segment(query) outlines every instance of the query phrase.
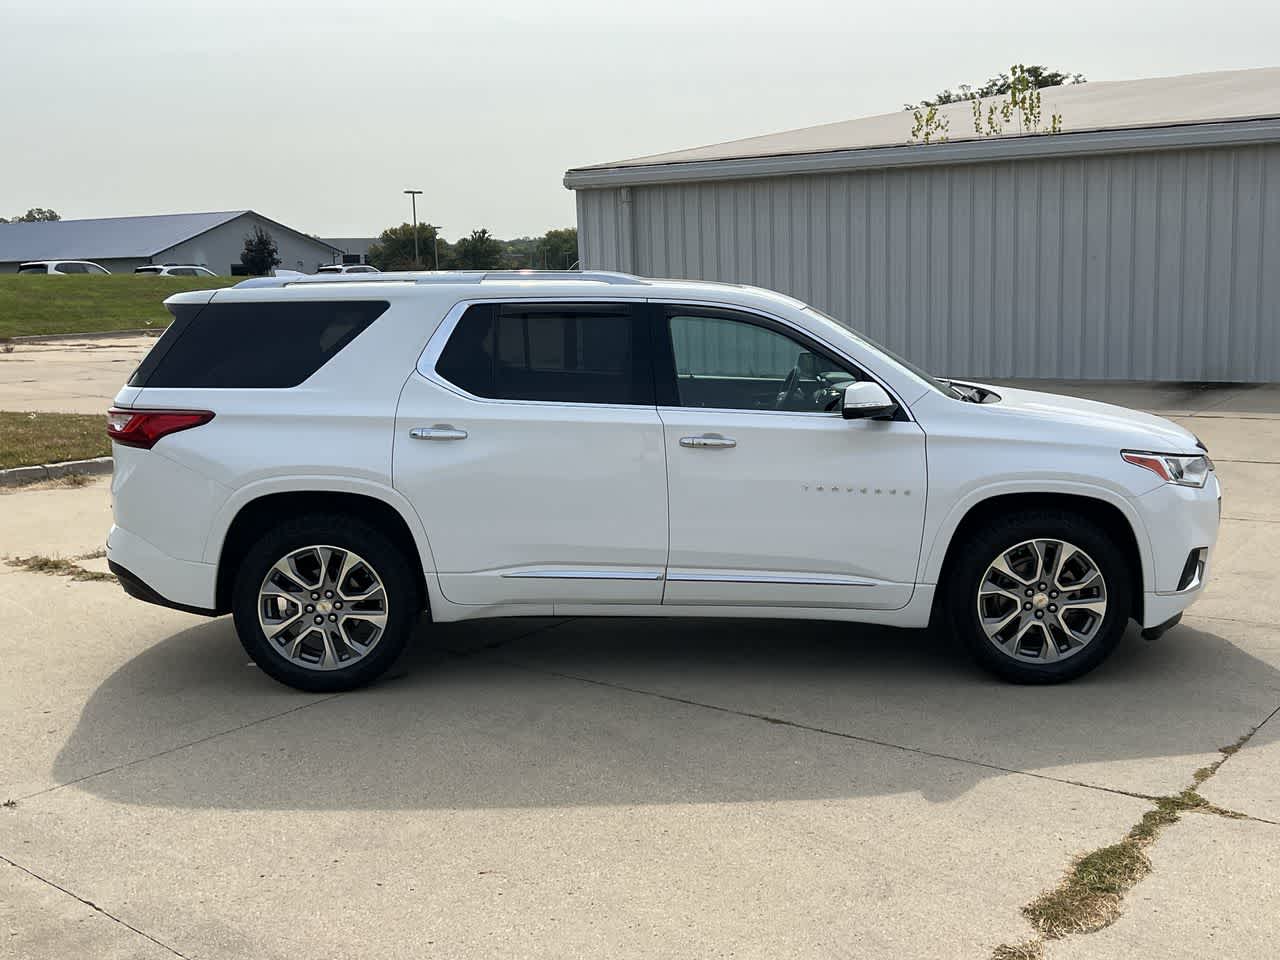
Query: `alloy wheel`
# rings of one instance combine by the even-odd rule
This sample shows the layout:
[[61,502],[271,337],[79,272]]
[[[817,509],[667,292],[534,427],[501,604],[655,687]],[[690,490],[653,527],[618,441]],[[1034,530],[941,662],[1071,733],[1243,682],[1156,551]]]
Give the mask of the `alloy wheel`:
[[1003,653],[1025,663],[1051,664],[1076,655],[1097,637],[1107,611],[1107,583],[1097,563],[1083,550],[1068,542],[1055,539],[1026,540],[1001,552],[987,567],[977,589],[977,611],[980,624],[989,641]]
[[373,566],[352,551],[328,545],[314,545],[296,549],[272,565],[259,588],[258,621],[271,649],[288,662],[311,670],[330,671],[347,667],[369,655],[385,632],[389,606],[383,581]]

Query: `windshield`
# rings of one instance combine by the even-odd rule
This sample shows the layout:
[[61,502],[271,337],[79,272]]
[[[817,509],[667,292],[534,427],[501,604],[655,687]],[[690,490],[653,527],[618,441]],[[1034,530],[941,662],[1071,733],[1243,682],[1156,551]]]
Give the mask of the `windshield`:
[[951,385],[949,381],[935,377],[922,368],[880,344],[868,338],[814,307],[805,305],[806,311],[825,324],[830,325],[844,335],[852,337],[866,347],[884,355],[922,380],[935,391],[951,398],[965,399],[964,394]]

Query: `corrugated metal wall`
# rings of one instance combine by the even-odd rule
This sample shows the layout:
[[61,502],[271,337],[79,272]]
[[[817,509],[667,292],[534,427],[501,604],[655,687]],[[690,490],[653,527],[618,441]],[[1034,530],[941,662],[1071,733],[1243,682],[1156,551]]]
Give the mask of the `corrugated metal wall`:
[[580,247],[584,269],[620,269],[644,275],[748,282],[803,298],[934,371],[960,376],[1259,381],[1280,380],[1280,144],[1246,147],[1156,152],[639,187],[578,191]]

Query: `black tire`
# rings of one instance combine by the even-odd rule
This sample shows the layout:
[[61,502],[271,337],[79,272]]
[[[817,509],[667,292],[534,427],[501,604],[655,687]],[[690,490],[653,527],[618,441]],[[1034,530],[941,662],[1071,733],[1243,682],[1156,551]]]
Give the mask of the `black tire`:
[[[981,667],[1012,683],[1047,684],[1069,681],[1092,671],[1114,651],[1129,621],[1134,573],[1124,552],[1107,530],[1085,515],[1068,510],[1048,509],[1015,511],[971,530],[964,540],[956,544],[946,583],[943,608],[951,629]],[[987,637],[978,616],[978,591],[988,567],[997,557],[1027,540],[1056,539],[1078,546],[1092,558],[1105,581],[1107,607],[1097,631],[1082,649],[1057,662],[1037,663],[1016,659]]]
[[[242,558],[233,586],[232,611],[238,636],[247,653],[264,672],[283,684],[309,692],[332,692],[349,690],[369,683],[389,669],[403,651],[421,615],[424,604],[414,566],[417,560],[409,557],[378,529],[358,518],[337,514],[312,514],[288,520],[264,533]],[[385,590],[387,617],[383,632],[369,651],[349,665],[327,670],[314,669],[290,660],[285,654],[273,648],[258,619],[259,592],[274,563],[310,545],[326,545],[354,552],[374,569]]]

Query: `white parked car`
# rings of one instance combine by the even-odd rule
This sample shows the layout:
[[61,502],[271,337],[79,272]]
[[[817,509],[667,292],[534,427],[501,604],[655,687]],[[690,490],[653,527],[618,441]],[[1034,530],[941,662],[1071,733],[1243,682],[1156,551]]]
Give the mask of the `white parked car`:
[[145,275],[196,277],[217,277],[216,273],[203,266],[197,265],[166,264],[162,265],[143,265],[134,268],[134,274]]
[[1168,420],[1099,403],[933,377],[797,300],[758,288],[601,274],[498,273],[259,278],[227,290],[181,293],[165,301],[176,318],[118,395],[108,423],[116,460],[108,562],[129,594],[208,615],[232,613],[243,645],[267,674],[304,690],[343,690],[376,678],[398,656],[424,614],[434,622],[523,615],[801,618],[951,629],[983,665],[1011,681],[1054,682],[1082,675],[1111,654],[1131,618],[1153,636],[1170,627],[1202,591],[1220,520],[1220,488],[1205,447]]
[[110,271],[97,264],[90,261],[76,260],[43,260],[23,262],[19,265],[18,274],[70,275],[83,274],[109,275]]
[[330,275],[363,274],[380,273],[375,267],[365,264],[335,264],[322,266],[317,269],[317,274]]

